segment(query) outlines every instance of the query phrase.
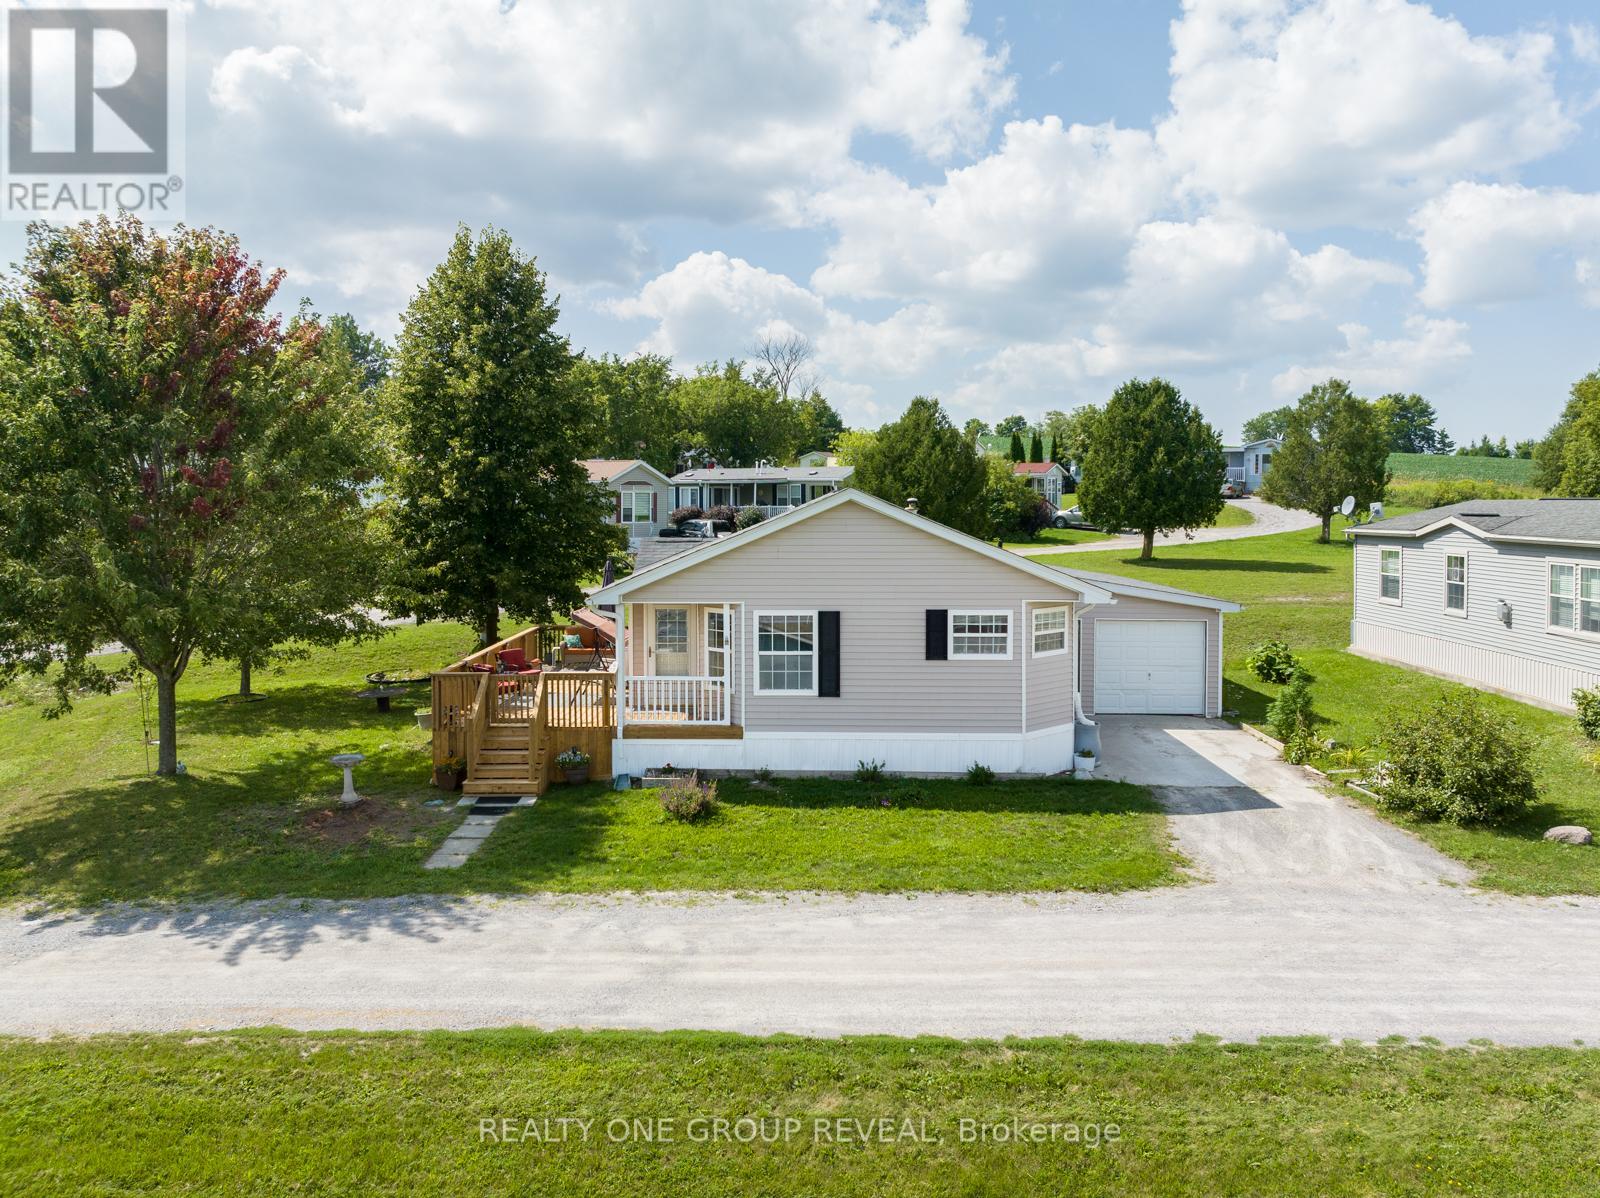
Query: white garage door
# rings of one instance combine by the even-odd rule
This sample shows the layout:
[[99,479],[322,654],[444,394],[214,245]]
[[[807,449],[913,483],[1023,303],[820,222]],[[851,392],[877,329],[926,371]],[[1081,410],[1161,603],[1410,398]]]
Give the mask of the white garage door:
[[1206,624],[1202,621],[1126,621],[1099,619],[1093,624],[1094,682],[1093,704],[1096,714],[1206,714]]

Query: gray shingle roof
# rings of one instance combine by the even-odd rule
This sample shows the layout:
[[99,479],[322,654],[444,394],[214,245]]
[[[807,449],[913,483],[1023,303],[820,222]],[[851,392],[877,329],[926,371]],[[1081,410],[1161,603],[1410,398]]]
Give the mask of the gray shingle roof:
[[1240,609],[1240,605],[1211,596],[1141,579],[1058,566],[1053,568],[1068,576],[1081,578],[1101,586],[1114,594],[1157,599],[1166,596],[1187,601],[1191,604],[1212,607],[1224,611]]
[[1525,500],[1484,499],[1472,500],[1357,526],[1347,530],[1353,535],[1386,535],[1414,533],[1448,519],[1454,519],[1479,531],[1488,539],[1523,538],[1575,543],[1600,543],[1600,499],[1559,499]]

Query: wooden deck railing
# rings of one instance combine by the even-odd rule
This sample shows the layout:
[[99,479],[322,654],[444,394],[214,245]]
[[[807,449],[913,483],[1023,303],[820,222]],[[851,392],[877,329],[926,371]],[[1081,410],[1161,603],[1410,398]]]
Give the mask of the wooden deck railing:
[[481,709],[485,725],[492,719],[529,719],[538,683],[536,675],[493,675],[497,683],[486,690],[480,682],[490,676],[472,668],[478,665],[493,665],[505,649],[520,649],[529,662],[541,662],[550,656],[562,633],[559,627],[536,624],[475,652],[432,675],[432,756],[435,767],[452,757],[470,762],[477,755],[468,733],[479,711],[480,696],[488,701]]
[[558,772],[553,759],[560,753],[574,746],[589,754],[591,777],[609,778],[612,767],[612,740],[616,733],[616,678],[610,672],[546,672],[540,676],[533,721],[530,725],[529,762],[538,773],[534,780],[540,794],[549,787]]

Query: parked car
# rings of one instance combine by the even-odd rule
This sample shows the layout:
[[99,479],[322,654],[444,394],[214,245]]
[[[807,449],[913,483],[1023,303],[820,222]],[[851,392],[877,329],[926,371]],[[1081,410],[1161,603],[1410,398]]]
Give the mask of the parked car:
[[1058,510],[1051,521],[1052,527],[1059,529],[1076,529],[1094,531],[1099,531],[1099,527],[1086,521],[1079,506],[1072,507]]
[[1244,495],[1244,487],[1239,483],[1230,479],[1223,482],[1221,488],[1221,493],[1224,498],[1242,498]]

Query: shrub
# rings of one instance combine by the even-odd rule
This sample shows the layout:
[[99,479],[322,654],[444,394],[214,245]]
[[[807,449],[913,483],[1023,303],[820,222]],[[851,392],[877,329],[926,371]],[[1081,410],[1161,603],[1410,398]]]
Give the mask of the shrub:
[[1287,684],[1267,710],[1267,720],[1275,737],[1287,745],[1299,733],[1311,733],[1314,717],[1311,689],[1312,675],[1302,667],[1297,665]]
[[1379,789],[1381,806],[1428,820],[1441,820],[1460,825],[1499,823],[1519,815],[1538,795],[1531,767],[1532,743],[1513,720],[1492,710],[1476,692],[1457,688],[1420,712],[1400,708],[1391,713],[1381,744],[1385,759]]
[[1600,740],[1600,687],[1590,689],[1577,689],[1573,691],[1572,698],[1577,710],[1577,722],[1584,735],[1592,740]]
[[716,783],[709,781],[701,785],[697,775],[691,775],[689,779],[677,782],[661,789],[659,796],[660,804],[666,815],[681,822],[690,823],[696,822],[712,814],[717,806]]
[[1426,481],[1416,480],[1394,481],[1385,489],[1385,502],[1391,505],[1426,509],[1474,500],[1521,499],[1538,498],[1541,492],[1527,487],[1480,479],[1457,478]]
[[988,766],[975,762],[966,772],[965,778],[968,783],[975,786],[986,786],[992,784],[995,780],[995,772]]
[[727,505],[716,505],[704,510],[703,517],[723,525],[731,526],[737,518],[737,512],[734,507]]
[[770,784],[774,776],[772,770],[768,767],[763,766],[756,771],[754,776],[756,781],[765,784]]
[[668,516],[668,522],[675,527],[679,527],[687,521],[701,518],[704,514],[703,509],[697,506],[689,505],[674,509]]
[[1322,747],[1313,733],[1309,729],[1303,728],[1292,733],[1284,742],[1283,753],[1284,760],[1295,765],[1308,765]]
[[737,529],[742,530],[763,522],[766,518],[760,509],[754,506],[748,506],[739,510],[734,520],[734,524]]
[[1056,511],[1043,496],[1035,495],[1033,502],[1027,505],[1021,514],[1020,527],[1025,537],[1033,539],[1044,529],[1050,526]]
[[871,761],[858,761],[858,766],[854,775],[857,782],[871,783],[881,781],[884,777],[884,762],[876,760]]
[[1288,683],[1300,666],[1287,645],[1281,641],[1269,641],[1255,647],[1246,659],[1247,665],[1260,681],[1276,684]]

